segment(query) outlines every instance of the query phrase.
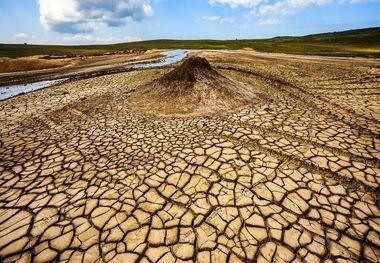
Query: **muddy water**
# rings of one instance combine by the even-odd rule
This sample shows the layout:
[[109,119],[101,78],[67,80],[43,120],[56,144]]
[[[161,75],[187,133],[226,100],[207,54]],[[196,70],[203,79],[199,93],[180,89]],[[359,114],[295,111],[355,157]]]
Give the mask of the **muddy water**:
[[181,61],[185,58],[187,54],[191,52],[190,50],[172,50],[170,51],[166,51],[161,53],[161,55],[165,56],[164,59],[163,59],[159,61],[155,61],[150,63],[146,63],[136,64],[132,67],[137,68],[148,68],[164,66]]
[[[170,51],[166,51],[161,53],[164,57],[158,60],[157,59],[145,61],[131,63],[125,64],[125,68],[128,69],[133,68],[137,69],[142,68],[151,68],[165,66],[183,60],[190,51],[188,50],[172,50]],[[47,81],[43,81],[26,84],[18,85],[6,86],[0,87],[0,100],[4,100],[18,95],[34,91],[40,89],[45,88],[66,80],[66,78],[64,79],[53,80]]]
[[32,83],[20,85],[6,86],[0,87],[0,100],[2,100],[22,94],[34,91],[43,88],[56,84],[65,80],[66,79],[62,79],[58,80],[44,81]]

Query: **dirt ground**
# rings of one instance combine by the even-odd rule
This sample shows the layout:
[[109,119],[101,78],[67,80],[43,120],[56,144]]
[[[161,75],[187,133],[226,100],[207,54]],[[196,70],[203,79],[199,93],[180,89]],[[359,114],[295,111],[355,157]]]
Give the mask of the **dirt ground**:
[[380,158],[380,66],[361,63],[303,60],[258,56],[247,53],[200,52],[195,55],[207,58],[214,70],[232,82],[238,82],[257,95],[258,99],[232,111],[194,116],[161,115],[156,112],[144,113],[130,107],[130,99],[140,88],[161,78],[178,66],[121,73],[76,81],[0,101],[0,262],[47,262],[51,261],[74,262],[380,262],[380,212],[379,208]]

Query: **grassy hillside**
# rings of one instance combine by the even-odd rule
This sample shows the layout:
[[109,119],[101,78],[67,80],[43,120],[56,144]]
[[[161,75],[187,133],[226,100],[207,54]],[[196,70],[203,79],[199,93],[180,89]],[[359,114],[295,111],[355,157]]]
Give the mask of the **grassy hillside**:
[[35,55],[92,55],[129,50],[144,50],[156,48],[161,49],[230,49],[234,50],[244,48],[251,48],[257,51],[289,53],[294,54],[332,55],[335,56],[357,56],[380,57],[380,27],[370,28],[328,33],[310,35],[299,37],[277,37],[269,39],[245,40],[157,40],[107,45],[62,46],[46,45],[28,45],[0,44],[0,57],[17,57]]

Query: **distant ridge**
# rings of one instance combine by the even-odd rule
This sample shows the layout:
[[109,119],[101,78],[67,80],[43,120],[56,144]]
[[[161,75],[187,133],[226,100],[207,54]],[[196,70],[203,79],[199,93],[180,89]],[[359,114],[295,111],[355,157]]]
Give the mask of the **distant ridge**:
[[92,55],[129,50],[170,49],[229,49],[233,50],[246,49],[250,48],[256,51],[267,52],[275,52],[295,54],[342,56],[380,57],[380,27],[375,27],[371,28],[357,29],[336,32],[322,33],[303,36],[298,37],[294,36],[282,36],[266,39],[217,40],[183,40],[163,39],[106,45],[59,46],[55,45],[44,45],[0,44],[0,57],[15,57],[35,55]]

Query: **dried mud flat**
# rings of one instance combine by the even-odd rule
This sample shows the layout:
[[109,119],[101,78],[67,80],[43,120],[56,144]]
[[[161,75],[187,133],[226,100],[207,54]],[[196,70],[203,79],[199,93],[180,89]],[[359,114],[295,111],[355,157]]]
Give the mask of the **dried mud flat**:
[[244,86],[258,98],[236,110],[215,114],[188,116],[146,114],[130,108],[130,99],[138,89],[167,74],[172,68],[152,69],[104,76],[67,83],[0,102],[0,262],[7,262],[137,262],[380,262],[380,222],[379,199],[380,169],[380,67],[349,63],[313,62],[257,57],[244,54],[230,54],[203,52],[201,56],[206,57],[218,74]]

